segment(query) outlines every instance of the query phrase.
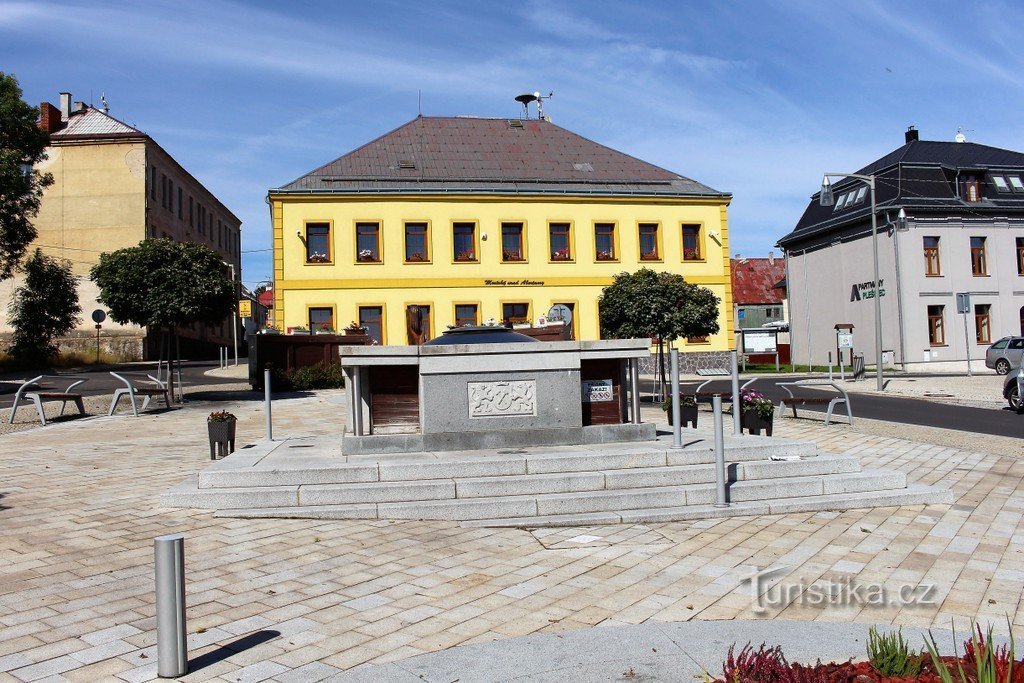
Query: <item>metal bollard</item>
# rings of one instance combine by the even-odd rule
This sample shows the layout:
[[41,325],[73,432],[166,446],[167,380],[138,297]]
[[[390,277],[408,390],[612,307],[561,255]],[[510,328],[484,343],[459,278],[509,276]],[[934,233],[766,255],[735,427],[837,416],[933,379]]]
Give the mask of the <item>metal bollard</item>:
[[270,369],[266,369],[264,373],[265,405],[265,423],[266,437],[268,441],[273,441],[272,420],[271,395],[271,373]]
[[188,670],[185,603],[184,554],[184,536],[179,534],[156,537],[154,541],[155,562],[158,675],[165,678],[175,678],[185,675]]
[[670,352],[671,386],[672,398],[671,407],[673,430],[673,443],[672,448],[677,449],[682,449],[681,426],[681,414],[680,397],[679,374],[679,350],[673,347]]
[[714,445],[716,480],[716,498],[715,507],[727,507],[725,473],[724,442],[723,428],[722,401],[720,394],[714,394],[712,400],[714,419]]
[[742,436],[741,405],[739,383],[739,374],[737,352],[732,350],[731,355],[731,388],[732,394],[733,432],[734,436]]

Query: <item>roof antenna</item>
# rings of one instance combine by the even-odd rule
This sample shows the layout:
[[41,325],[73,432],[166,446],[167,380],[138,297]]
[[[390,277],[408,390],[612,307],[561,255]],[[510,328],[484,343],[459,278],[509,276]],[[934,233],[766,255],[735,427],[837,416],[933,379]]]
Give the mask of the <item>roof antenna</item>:
[[527,119],[529,118],[529,105],[531,102],[538,101],[540,93],[526,93],[516,96],[514,99],[523,105],[523,113],[522,118]]
[[550,99],[554,94],[553,92],[549,92],[548,95],[542,97],[539,92],[534,93],[537,100],[538,108],[538,119],[550,122],[550,117],[546,117],[543,112],[543,104],[544,100]]
[[418,117],[422,117],[422,89],[418,90]]
[[972,130],[967,130],[965,131],[962,127],[958,127],[958,131],[954,138],[955,142],[960,143],[967,142],[967,138],[964,132],[975,132]]
[[101,94],[101,98],[102,110],[106,115],[109,111],[110,107],[108,102],[105,97],[105,91]]

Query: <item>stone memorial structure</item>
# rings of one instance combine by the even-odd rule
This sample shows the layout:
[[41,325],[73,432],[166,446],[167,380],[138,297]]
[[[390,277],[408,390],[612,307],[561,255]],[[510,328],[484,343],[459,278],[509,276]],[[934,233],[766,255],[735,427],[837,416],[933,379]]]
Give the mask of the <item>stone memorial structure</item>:
[[650,355],[647,339],[583,341],[541,342],[504,328],[488,327],[455,328],[421,346],[341,346],[340,352],[352,410],[341,448],[344,454],[409,452],[654,440],[655,425],[640,424],[638,393],[634,392],[637,360]]

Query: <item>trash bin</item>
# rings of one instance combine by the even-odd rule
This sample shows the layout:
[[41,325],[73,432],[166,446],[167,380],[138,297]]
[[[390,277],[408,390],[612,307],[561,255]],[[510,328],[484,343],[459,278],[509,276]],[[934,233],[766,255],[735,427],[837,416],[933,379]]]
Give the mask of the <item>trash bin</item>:
[[864,358],[863,354],[853,354],[853,377],[855,380],[864,377]]

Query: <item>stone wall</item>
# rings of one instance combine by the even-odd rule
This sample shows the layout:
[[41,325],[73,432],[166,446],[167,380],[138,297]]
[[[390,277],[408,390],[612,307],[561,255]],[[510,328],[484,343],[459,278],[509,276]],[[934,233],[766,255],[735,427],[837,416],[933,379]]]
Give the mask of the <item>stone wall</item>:
[[[700,352],[680,352],[680,374],[696,374],[698,369],[722,369],[729,370],[731,366],[730,353],[725,351],[704,351]],[[658,355],[652,352],[651,356],[639,359],[640,374],[656,375],[658,364]],[[668,352],[666,348],[666,372],[669,367]]]

